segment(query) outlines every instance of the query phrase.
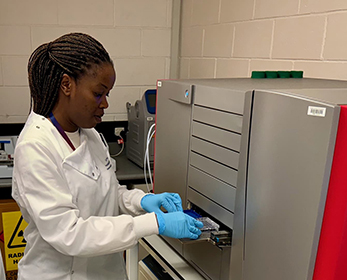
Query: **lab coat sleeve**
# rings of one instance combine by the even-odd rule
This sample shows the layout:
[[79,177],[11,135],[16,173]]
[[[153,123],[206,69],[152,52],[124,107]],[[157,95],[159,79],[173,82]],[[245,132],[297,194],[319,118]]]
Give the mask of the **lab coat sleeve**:
[[118,197],[119,201],[118,202],[121,214],[122,213],[129,214],[135,216],[133,215],[138,215],[146,213],[141,206],[141,199],[146,195],[142,190],[138,189],[133,189],[129,190],[125,187],[127,186],[119,185],[118,186]]
[[43,239],[61,253],[72,256],[97,256],[122,251],[136,244],[140,237],[158,233],[158,229],[155,214],[150,213],[135,217],[127,215],[101,217],[93,216],[83,220],[79,215],[79,210],[73,202],[71,193],[63,175],[57,159],[52,151],[38,141],[29,141],[18,144],[16,148],[15,160],[14,183],[18,195],[21,208],[25,208],[30,217],[25,217],[29,223],[34,223]]

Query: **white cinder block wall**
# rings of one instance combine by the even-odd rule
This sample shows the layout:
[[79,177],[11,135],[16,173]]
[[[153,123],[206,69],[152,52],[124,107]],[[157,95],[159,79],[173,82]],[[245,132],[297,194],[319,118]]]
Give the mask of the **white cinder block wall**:
[[146,89],[155,87],[156,79],[169,78],[170,60],[171,18],[172,0],[51,0],[0,0],[0,123],[21,123],[25,121],[29,111],[30,97],[27,76],[27,62],[30,55],[35,48],[41,44],[52,40],[63,34],[71,32],[84,32],[90,34],[100,41],[108,51],[113,59],[116,67],[117,77],[116,85],[110,94],[109,101],[110,105],[103,120],[127,120],[125,103],[128,101],[134,104],[136,100],[140,98]]
[[[243,77],[249,77],[252,70],[304,70],[304,77],[329,78],[347,80],[347,74],[347,4],[347,0],[190,0],[181,0],[180,78]],[[29,93],[26,66],[29,55],[40,44],[54,39],[64,33],[77,31],[89,33],[101,41],[114,59],[117,73],[117,82],[109,97],[110,105],[104,120],[126,120],[125,102],[135,103],[146,89],[154,87],[156,80],[169,77],[172,0],[10,0],[0,0],[0,123],[24,122],[29,109]]]
[[325,78],[347,80],[347,0],[199,0],[182,0],[181,33],[180,78],[250,77],[252,70],[303,70],[305,77]]

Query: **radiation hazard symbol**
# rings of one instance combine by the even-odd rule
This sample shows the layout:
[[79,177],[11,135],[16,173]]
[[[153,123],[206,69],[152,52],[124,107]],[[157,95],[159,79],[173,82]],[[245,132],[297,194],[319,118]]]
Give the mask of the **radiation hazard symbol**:
[[5,250],[5,256],[6,270],[9,271],[13,270],[17,270],[17,265],[20,259],[23,257],[26,244],[24,237],[24,230],[28,224],[24,220],[22,216],[20,211],[15,211],[13,212],[2,212],[3,227]]
[[17,223],[16,227],[13,232],[11,236],[10,240],[7,245],[7,247],[11,249],[25,247],[26,243],[25,239],[24,238],[24,230],[26,226],[25,224],[24,226],[24,221],[22,216],[20,216],[20,218],[18,222]]

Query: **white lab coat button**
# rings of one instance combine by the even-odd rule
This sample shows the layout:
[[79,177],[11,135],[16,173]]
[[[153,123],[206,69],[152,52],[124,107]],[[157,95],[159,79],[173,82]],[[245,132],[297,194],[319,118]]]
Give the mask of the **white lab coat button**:
[[72,269],[71,274],[74,274],[74,270],[73,271]]

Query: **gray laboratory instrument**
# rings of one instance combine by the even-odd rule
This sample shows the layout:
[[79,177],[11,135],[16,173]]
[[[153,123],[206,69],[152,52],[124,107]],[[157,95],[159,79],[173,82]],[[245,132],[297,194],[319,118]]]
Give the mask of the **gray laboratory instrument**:
[[[223,236],[228,242],[223,243],[211,242],[211,234],[204,232],[197,241],[164,238],[168,243],[206,279],[221,280],[275,280],[312,279],[316,280],[331,279],[338,280],[347,279],[347,269],[343,260],[347,259],[347,213],[347,175],[345,171],[347,164],[347,109],[347,82],[315,79],[243,79],[164,80],[158,82],[154,173],[154,193],[175,192],[180,194],[185,208],[207,217],[220,225],[220,232],[213,232],[214,237]],[[334,274],[334,279],[325,277]]]
[[0,179],[8,179],[12,178],[13,169],[14,157],[14,151],[18,136],[1,136],[0,139]]
[[[144,163],[146,150],[147,140],[149,130],[155,122],[156,102],[156,89],[151,89],[146,91],[143,95],[141,100],[137,100],[133,106],[128,102],[126,104],[128,120],[127,142],[125,146],[126,150],[126,154],[127,158],[135,163],[142,168],[144,167]],[[153,165],[154,149],[154,140],[149,142],[148,152],[150,164]]]

